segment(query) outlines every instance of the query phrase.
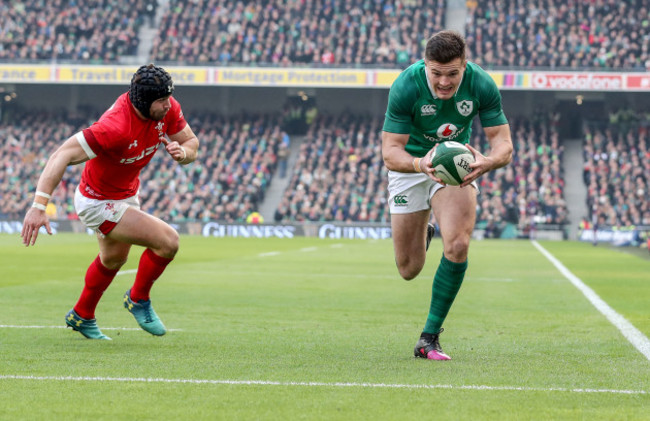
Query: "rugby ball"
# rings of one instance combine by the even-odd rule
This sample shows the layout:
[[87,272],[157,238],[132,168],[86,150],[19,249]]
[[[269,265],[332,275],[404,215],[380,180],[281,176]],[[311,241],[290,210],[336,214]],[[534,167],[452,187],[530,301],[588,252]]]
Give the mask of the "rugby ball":
[[463,178],[473,170],[468,166],[476,161],[472,153],[464,144],[453,141],[445,141],[438,145],[431,157],[431,162],[432,166],[435,171],[434,176],[441,179],[445,184],[455,186],[459,185],[463,182]]

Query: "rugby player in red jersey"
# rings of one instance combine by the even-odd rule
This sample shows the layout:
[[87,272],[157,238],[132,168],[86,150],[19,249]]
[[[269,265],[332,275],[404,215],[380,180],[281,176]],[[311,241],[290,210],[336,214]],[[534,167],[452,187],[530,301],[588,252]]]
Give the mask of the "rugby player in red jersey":
[[129,91],[121,95],[96,123],[67,139],[50,157],[39,179],[33,205],[26,214],[21,235],[23,243],[27,246],[35,244],[40,227],[44,226],[50,235],[51,231],[45,208],[54,190],[60,182],[67,166],[86,163],[75,197],[75,208],[80,220],[88,227],[96,231],[99,245],[99,255],[90,265],[85,276],[85,284],[78,301],[65,317],[66,324],[89,339],[110,339],[98,328],[95,317],[95,309],[102,295],[126,260],[133,244],[144,247],[133,286],[124,295],[124,305],[144,330],[159,337],[167,331],[151,305],[150,291],[154,283],[173,259],[179,248],[179,235],[171,226],[159,219],[140,210],[138,195],[140,170],[147,165],[161,145],[172,158],[180,164],[189,164],[197,158],[199,141],[185,119],[179,103],[172,97],[174,86],[170,74],[160,67],[150,64],[138,69],[133,76]]

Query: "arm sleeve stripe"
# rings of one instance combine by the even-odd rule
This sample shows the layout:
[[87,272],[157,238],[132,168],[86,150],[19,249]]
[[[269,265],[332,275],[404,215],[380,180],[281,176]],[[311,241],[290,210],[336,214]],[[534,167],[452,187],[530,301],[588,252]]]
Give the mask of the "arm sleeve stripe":
[[85,137],[83,132],[79,131],[75,136],[78,142],[89,158],[90,159],[92,159],[96,157],[96,155],[90,147]]

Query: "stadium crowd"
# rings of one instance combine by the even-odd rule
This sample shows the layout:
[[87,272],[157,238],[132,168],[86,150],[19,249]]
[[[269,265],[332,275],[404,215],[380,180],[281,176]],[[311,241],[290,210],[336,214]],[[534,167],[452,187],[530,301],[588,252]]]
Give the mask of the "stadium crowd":
[[[201,140],[203,153],[201,159],[189,166],[178,166],[160,150],[143,173],[140,192],[142,209],[168,221],[205,221],[244,222],[251,213],[259,211],[270,183],[283,172],[279,163],[288,143],[281,115],[242,115],[228,119],[210,114],[190,116],[189,122]],[[381,116],[346,115],[341,117],[319,116],[309,128],[294,166],[287,169],[288,184],[273,218],[275,222],[329,221],[388,223],[386,174],[381,155]],[[569,222],[562,171],[563,147],[552,121],[558,116],[538,114],[539,120],[510,119],[515,149],[512,165],[483,175],[479,181],[480,193],[477,211],[477,227],[485,230],[485,237],[522,236],[534,235],[536,227],[543,224],[560,226]],[[650,179],[650,151],[648,147],[650,124],[642,122],[621,130],[620,124],[586,128],[584,139],[584,178],[588,191],[588,207],[594,211],[601,226],[630,227],[650,224],[650,203],[647,199]],[[0,162],[0,218],[19,221],[31,203],[37,177],[50,153],[65,139],[93,121],[90,117],[64,119],[60,116],[26,113],[0,125],[0,135],[4,140]],[[76,219],[73,203],[74,191],[79,179],[82,166],[71,166],[67,171],[51,202],[50,216],[61,219]],[[471,143],[480,150],[487,150],[487,142],[481,130],[475,129]]]
[[[382,118],[348,116],[340,119],[320,118],[310,130],[301,148],[298,161],[275,217],[275,222],[290,221],[388,222],[386,184],[386,170],[381,159],[380,134]],[[549,123],[553,115],[542,121],[534,122],[515,120],[511,122],[516,151],[512,165],[485,175],[480,179],[481,192],[477,214],[477,227],[484,228],[488,237],[523,234],[527,235],[539,224],[563,225],[569,221],[565,199],[561,165],[563,151],[558,134]],[[488,150],[487,141],[480,130],[474,130],[473,144],[481,150]]]
[[[275,171],[279,146],[287,135],[281,131],[280,119],[267,116],[240,116],[228,119],[212,115],[192,117],[188,121],[201,141],[203,153],[200,160],[190,165],[180,166],[170,159],[161,148],[141,176],[140,196],[142,209],[167,221],[221,220],[229,222],[244,221],[249,214],[257,210]],[[0,135],[4,140],[0,162],[0,217],[20,221],[31,204],[38,176],[50,155],[64,140],[93,121],[66,120],[60,116],[27,113],[16,117],[10,124],[0,124]],[[74,207],[74,191],[80,178],[82,165],[68,167],[61,183],[54,193],[48,213],[55,219],[77,219]]]
[[639,226],[650,226],[650,200],[648,200],[650,183],[650,119],[640,124],[629,125],[620,123],[603,127],[586,125],[583,141],[584,167],[584,181],[588,191],[587,203],[590,214],[587,220],[595,222],[601,227],[611,227],[617,229],[632,229]]
[[650,0],[614,1],[607,0],[573,1],[547,0],[537,3],[520,0],[499,0],[479,1],[467,1],[468,14],[465,30],[471,59],[486,67],[506,66],[510,67],[563,68],[581,69],[596,68],[634,69],[639,70],[650,69],[650,36],[648,31]]
[[116,62],[121,56],[136,54],[139,41],[139,31],[145,16],[151,13],[151,6],[157,2],[150,0],[90,0],[83,2],[56,0],[52,1],[34,0],[4,2],[0,3],[0,60],[12,62],[34,60],[58,61],[67,60],[85,62],[95,64]]
[[[258,209],[274,176],[288,172],[290,182],[273,219],[278,222],[297,221],[388,222],[385,169],[381,158],[380,137],[382,116],[318,116],[309,127],[295,167],[287,168],[287,137],[281,116],[241,115],[229,119],[208,114],[189,117],[205,152],[197,163],[180,168],[159,152],[143,173],[141,191],[143,209],[168,221],[218,220],[239,222]],[[200,0],[192,1],[170,0],[157,28],[150,59],[178,64],[237,64],[287,66],[406,66],[421,57],[425,37],[444,27],[446,0],[412,0],[403,2],[348,0],[337,2],[318,0],[304,2]],[[569,2],[546,0],[538,5],[520,0],[469,1],[466,28],[469,58],[485,67],[650,69],[649,0]],[[139,28],[153,20],[157,0],[92,0],[83,7],[78,2],[27,0],[0,4],[0,60],[67,60],[108,64],[137,51]],[[515,152],[513,164],[481,177],[477,224],[490,236],[503,236],[513,225],[526,236],[540,224],[564,225],[568,220],[561,166],[563,150],[554,123],[558,116],[536,113],[538,120],[511,119]],[[614,114],[608,126],[588,126],[584,134],[585,174],[589,207],[601,225],[624,226],[650,225],[649,188],[648,115],[635,119],[623,112]],[[0,125],[4,153],[0,159],[0,218],[21,219],[30,202],[36,179],[48,156],[61,141],[92,122],[91,117],[65,118],[27,113]],[[73,197],[81,166],[69,167],[48,211],[58,218],[75,218]],[[471,142],[481,151],[488,145],[478,129]]]
[[[277,0],[241,2],[222,0],[169,0],[155,25],[157,30],[149,55],[151,61],[181,64],[346,66],[353,67],[362,65],[404,67],[421,58],[423,45],[427,37],[445,26],[447,0],[412,0],[403,2],[351,0],[336,2],[317,0],[306,2],[285,2]],[[468,0],[465,30],[470,58],[485,67],[593,68],[650,69],[649,0],[618,2],[607,0],[562,2],[557,0],[546,0],[538,5],[520,0]],[[0,61],[63,60],[97,64],[118,62],[121,57],[137,54],[141,27],[153,26],[158,4],[158,0],[91,0],[87,2],[26,0],[18,2],[3,2],[0,6]]]
[[153,44],[151,60],[192,64],[217,63],[223,65],[234,63],[248,65],[339,65],[348,67],[360,65],[399,65],[405,67],[422,56],[423,38],[443,28],[446,0],[413,0],[404,2],[349,0],[337,2],[322,0],[303,2],[286,2],[278,0],[241,2],[222,0],[200,0],[193,2],[171,0],[167,12],[160,21],[158,34]]
[[[2,153],[0,157],[0,217],[12,220],[22,220],[33,199],[33,195],[39,175],[46,163],[49,155],[66,139],[80,128],[78,121],[57,119],[50,115],[34,113],[26,113],[19,116],[9,124],[4,123],[0,124],[0,136],[3,140]],[[50,216],[58,218],[76,218],[73,201],[75,187],[81,175],[81,166],[68,168],[58,188],[53,195],[52,201],[53,205],[47,209]]]
[[180,166],[165,156],[161,150],[141,177],[146,180],[141,187],[142,209],[164,220],[173,221],[199,221],[218,220],[228,222],[244,222],[251,213],[258,211],[276,169],[278,151],[285,135],[281,129],[280,118],[266,115],[240,115],[229,119],[208,114],[192,118],[188,122],[194,129],[201,143],[201,159],[190,165]]
[[[568,211],[564,195],[564,182],[562,169],[563,147],[552,122],[558,116],[539,112],[535,120],[525,120],[521,118],[510,118],[514,149],[513,160],[510,165],[483,175],[479,180],[480,193],[477,214],[477,227],[484,228],[486,238],[518,235],[534,237],[536,227],[541,224],[560,226],[568,223]],[[472,145],[482,151],[488,151],[488,145],[485,136],[478,130],[474,130]]]
[[339,118],[329,117],[319,117],[309,130],[301,146],[297,163],[292,172],[290,181],[274,217],[275,222],[298,221],[379,222],[389,222],[387,200],[387,173],[382,160],[380,129],[383,117],[365,117],[348,114]]

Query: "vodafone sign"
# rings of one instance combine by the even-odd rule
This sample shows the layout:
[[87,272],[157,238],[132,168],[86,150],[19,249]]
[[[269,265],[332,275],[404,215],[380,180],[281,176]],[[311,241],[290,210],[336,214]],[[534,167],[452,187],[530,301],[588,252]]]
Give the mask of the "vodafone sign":
[[542,73],[534,72],[532,75],[531,84],[533,89],[570,90],[576,90],[619,91],[624,90],[623,78],[622,74],[605,73]]
[[627,75],[627,88],[630,90],[650,90],[650,75],[646,74],[640,75]]

